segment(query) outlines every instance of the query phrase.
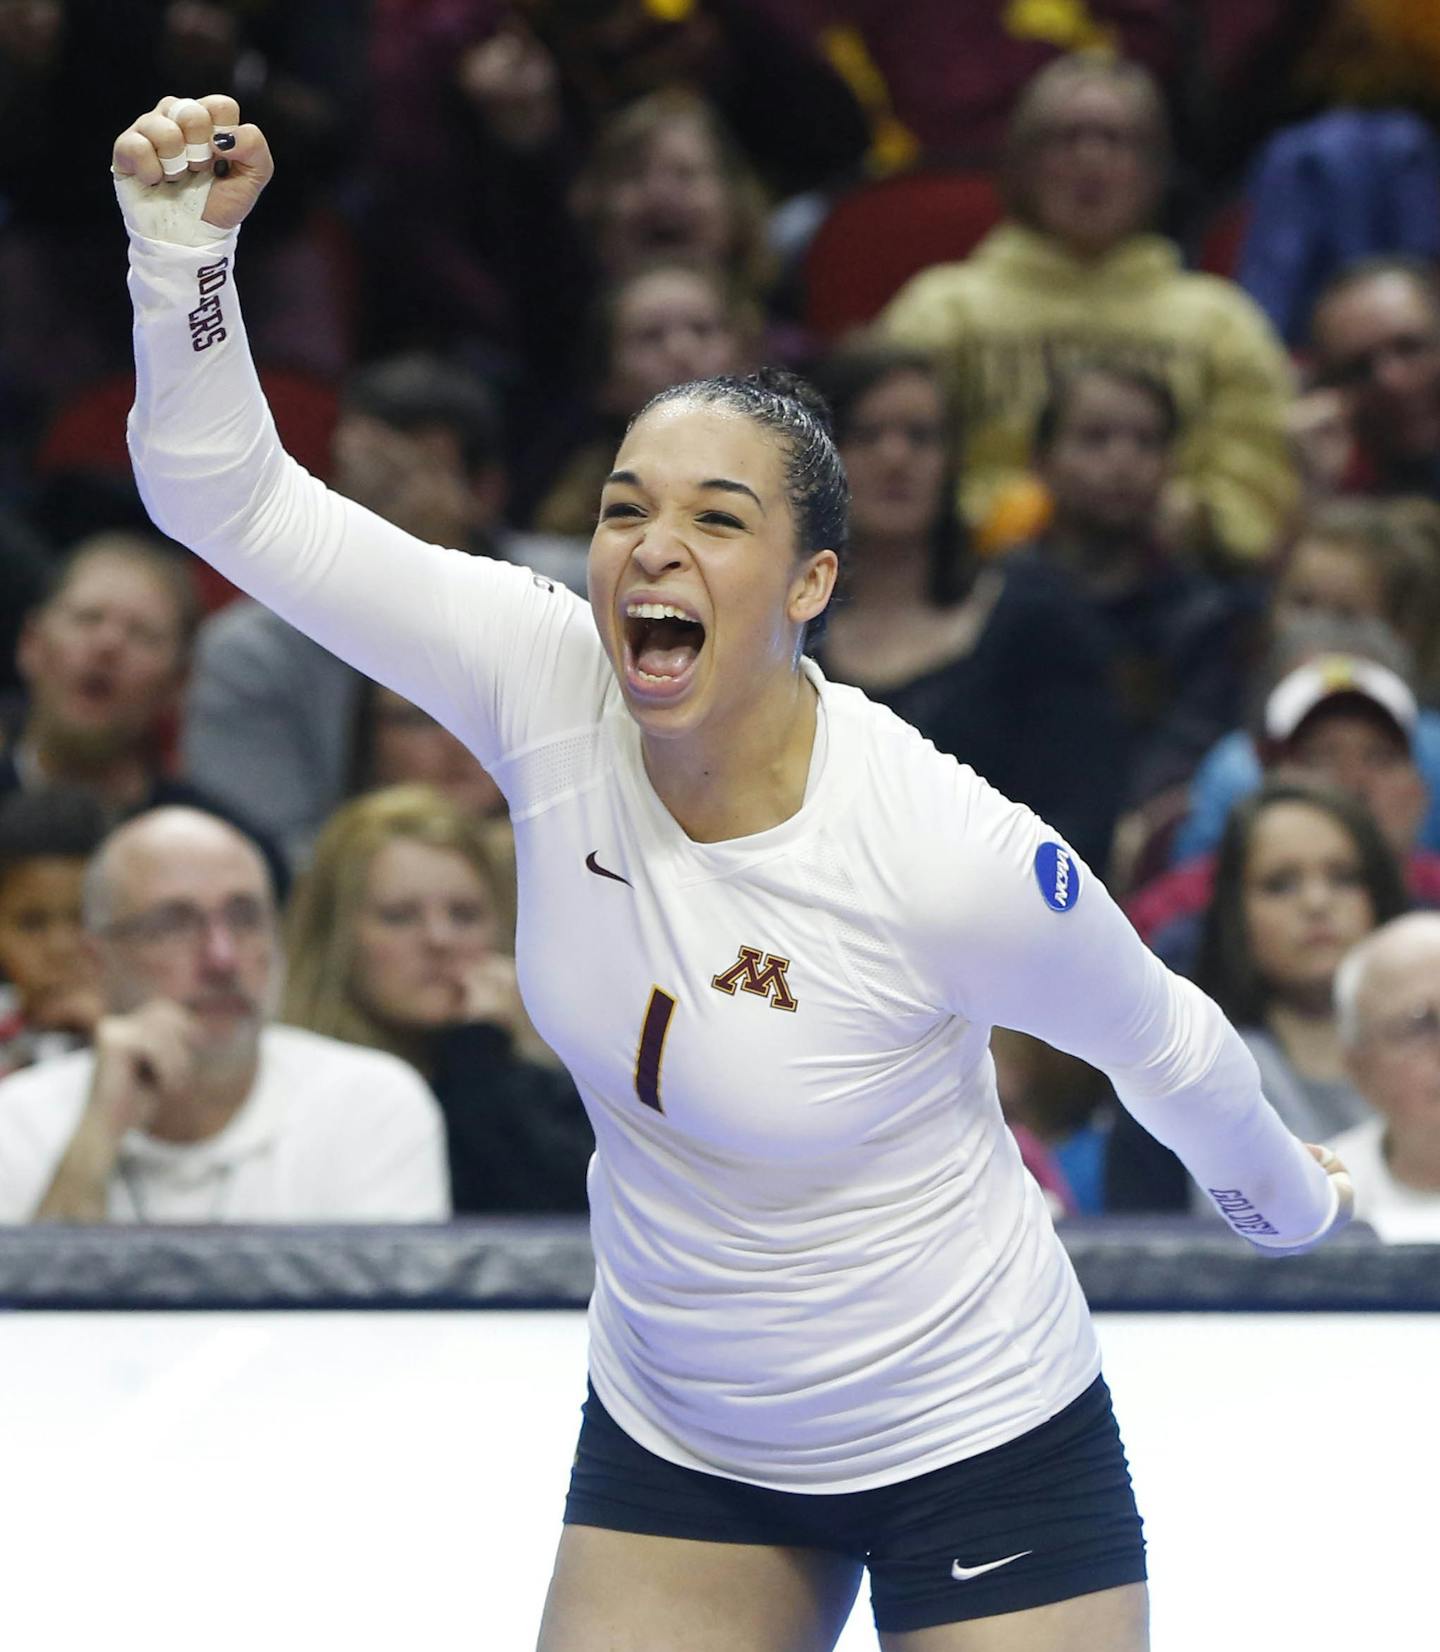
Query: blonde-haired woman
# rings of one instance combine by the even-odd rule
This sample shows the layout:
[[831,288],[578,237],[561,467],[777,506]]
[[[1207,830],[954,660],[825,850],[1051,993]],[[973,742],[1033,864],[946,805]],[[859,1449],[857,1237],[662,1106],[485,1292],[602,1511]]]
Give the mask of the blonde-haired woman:
[[364,795],[338,809],[320,834],[309,870],[296,892],[289,913],[289,976],[283,1016],[295,1025],[397,1054],[415,1066],[430,1083],[445,1114],[456,1213],[504,1210],[581,1210],[593,1138],[568,1075],[540,1059],[519,996],[513,959],[513,902],[503,861],[489,841],[486,828],[433,787],[407,784]]

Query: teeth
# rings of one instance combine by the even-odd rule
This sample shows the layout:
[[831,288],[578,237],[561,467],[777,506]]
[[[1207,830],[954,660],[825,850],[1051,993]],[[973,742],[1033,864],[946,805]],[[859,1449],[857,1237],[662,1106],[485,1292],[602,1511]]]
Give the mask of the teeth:
[[651,620],[672,619],[695,623],[692,615],[670,605],[654,603],[628,603],[625,610],[627,617]]

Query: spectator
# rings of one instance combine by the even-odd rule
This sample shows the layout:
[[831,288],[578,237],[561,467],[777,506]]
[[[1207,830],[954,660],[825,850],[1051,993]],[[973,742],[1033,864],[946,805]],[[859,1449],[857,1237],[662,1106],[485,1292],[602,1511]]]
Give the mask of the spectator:
[[104,813],[94,796],[79,790],[43,788],[14,794],[0,803],[0,1077],[87,1042],[103,1008],[93,959],[82,942],[82,887],[86,865],[105,833]]
[[[503,931],[513,937],[516,896],[515,843],[506,800],[493,778],[469,749],[429,714],[384,685],[367,681],[360,713],[353,774],[347,795],[418,785],[438,791],[477,828],[483,838],[489,869],[502,895]],[[555,1056],[538,1041],[527,1021],[524,1026],[541,1058],[552,1063]]]
[[1179,432],[1178,411],[1166,383],[1143,369],[1095,362],[1061,374],[1036,423],[1035,465],[1053,500],[1053,518],[1031,547],[1032,554],[1063,573],[1099,622],[1131,736],[1126,764],[1130,801],[1138,802],[1188,778],[1211,743],[1238,720],[1249,636],[1248,613],[1255,605],[1248,593],[1181,563],[1164,545],[1163,502]]
[[74,547],[55,573],[50,593],[24,622],[16,660],[28,696],[15,737],[0,757],[0,796],[53,783],[81,787],[99,799],[111,821],[163,804],[182,804],[216,813],[248,831],[264,853],[279,887],[287,880],[285,861],[273,841],[250,820],[240,797],[233,802],[165,771],[162,742],[182,696],[199,615],[194,587],[181,555],[153,538],[117,533],[94,536]]
[[1106,1076],[1088,1064],[1031,1036],[997,1027],[990,1038],[999,1095],[1006,1118],[1036,1179],[1042,1180],[1030,1157],[1031,1144],[1043,1156],[1038,1163],[1049,1168],[1060,1202],[1059,1214],[1100,1214],[1104,1207],[1104,1168],[1107,1136],[1119,1107]]
[[[1316,657],[1286,675],[1268,697],[1265,709],[1265,768],[1277,777],[1287,775],[1331,785],[1361,802],[1400,862],[1416,905],[1440,906],[1440,855],[1416,847],[1417,828],[1427,809],[1427,789],[1415,763],[1412,746],[1418,716],[1414,698],[1399,676],[1375,662],[1343,654]],[[1203,854],[1185,862],[1140,889],[1123,904],[1139,933],[1169,966],[1187,974],[1194,972],[1202,918],[1211,902],[1216,874],[1215,858]]]
[[[303,864],[315,832],[349,791],[367,679],[260,604],[234,602],[203,626],[181,737],[185,771],[218,797],[254,811],[265,828],[278,836],[297,865]],[[504,533],[500,522],[507,486],[494,398],[466,369],[413,355],[379,363],[357,373],[347,386],[333,439],[334,487],[402,528],[458,550],[501,555],[536,566],[541,574],[572,580],[583,552]]]
[[98,958],[107,1013],[96,1026],[94,1048],[55,1059],[0,1082],[0,1220],[187,1222],[437,1220],[447,1215],[441,1122],[430,1095],[404,1062],[295,1029],[266,1026],[281,975],[270,878],[253,844],[229,825],[192,809],[163,807],[116,829],[99,849],[86,879],[85,923]]
[[357,745],[357,782],[351,789],[357,793],[413,783],[433,786],[466,816],[475,821],[506,821],[507,801],[492,778],[466,746],[425,711],[383,685],[368,682]]
[[1029,558],[982,565],[969,555],[951,503],[958,461],[938,370],[927,355],[879,340],[845,346],[819,365],[813,377],[832,408],[835,434],[851,485],[851,534],[844,602],[834,612],[819,660],[828,675],[856,685],[912,723],[940,749],[969,764],[1007,796],[1026,803],[1054,825],[1093,864],[1103,864],[1122,786],[1124,733],[1097,624],[1075,605],[1064,576]]
[[1246,192],[1245,226],[1234,277],[1267,314],[1288,347],[1302,349],[1315,300],[1332,274],[1378,253],[1430,260],[1440,254],[1440,230],[1434,208],[1440,196],[1440,141],[1424,119],[1407,109],[1332,108],[1274,134],[1256,160]]
[[356,84],[336,84],[338,66],[356,67],[353,46],[364,25],[353,5],[282,5],[273,0],[161,2],[157,0],[47,0],[22,5],[11,2],[0,8],[0,179],[6,214],[0,239],[0,368],[34,416],[53,397],[129,364],[124,298],[90,254],[98,227],[109,222],[114,207],[103,168],[95,180],[76,178],[63,203],[45,183],[45,157],[70,144],[83,153],[103,153],[120,112],[154,104],[158,87],[188,86],[238,95],[281,150],[304,154],[307,162],[279,180],[275,213],[246,244],[248,333],[262,359],[333,376],[347,360],[345,265],[334,258],[335,220],[316,222],[348,152],[345,115]]
[[1440,501],[1440,285],[1431,266],[1402,258],[1384,257],[1365,260],[1342,272],[1323,289],[1315,305],[1310,327],[1314,371],[1319,382],[1342,393],[1355,442],[1355,456],[1345,483],[1347,491],[1423,495]]
[[[1432,509],[1419,502],[1336,501],[1315,511],[1279,570],[1263,625],[1270,639],[1261,679],[1260,704],[1278,680],[1311,656],[1328,653],[1351,654],[1375,660],[1410,683],[1414,676],[1414,647],[1432,660],[1440,630],[1435,615],[1440,560],[1395,517]],[[1204,756],[1191,783],[1188,812],[1171,839],[1170,858],[1177,863],[1214,848],[1232,804],[1260,784],[1262,769],[1259,742],[1243,725],[1224,735]],[[1418,841],[1424,848],[1440,850],[1440,712],[1422,707],[1414,731],[1414,756],[1432,794]]]
[[1010,219],[991,232],[968,260],[923,271],[903,287],[881,319],[896,339],[937,352],[954,380],[968,456],[960,499],[971,524],[982,524],[1025,471],[1036,418],[1053,385],[1054,370],[1097,355],[1150,369],[1165,378],[1180,410],[1183,435],[1165,510],[1173,542],[1215,545],[1230,563],[1252,565],[1269,554],[1296,496],[1296,480],[1284,428],[1292,380],[1288,360],[1264,317],[1239,288],[1217,277],[1184,272],[1173,244],[1144,230],[1155,214],[1166,178],[1168,143],[1163,107],[1153,79],[1137,65],[1072,55],[1044,68],[1022,94],[1013,117],[1004,175]]
[[574,410],[568,422],[572,429],[558,462],[551,462],[547,490],[534,515],[534,526],[542,533],[589,537],[597,519],[601,489],[627,422],[655,394],[676,384],[724,373],[747,373],[755,364],[761,317],[756,303],[731,283],[719,266],[666,256],[616,279],[598,303],[592,325],[592,393],[589,406]]
[[[1352,797],[1309,783],[1273,781],[1234,810],[1216,862],[1213,900],[1206,915],[1196,977],[1240,1031],[1259,1066],[1265,1094],[1290,1128],[1309,1140],[1326,1140],[1365,1117],[1368,1109],[1347,1076],[1333,1007],[1332,984],[1340,960],[1356,941],[1406,909],[1408,902],[1395,858],[1370,816]],[[1107,1147],[1106,1207],[1123,1210],[1202,1208],[1175,1156],[1117,1114]]]
[[907,151],[933,161],[991,166],[1003,148],[1006,121],[1021,90],[1045,64],[1064,51],[1116,51],[1144,62],[1162,80],[1179,68],[1186,27],[1169,0],[1089,0],[1057,4],[957,5],[951,0],[909,0],[903,7],[883,0],[761,0],[770,7],[823,25],[826,45],[835,58],[861,57],[870,75],[852,73],[852,81],[879,78],[909,143]]
[[292,910],[286,1016],[294,1024],[402,1056],[429,1081],[445,1114],[454,1205],[457,1212],[582,1210],[593,1138],[573,1084],[555,1065],[528,1058],[535,1041],[520,1001],[505,910],[512,905],[478,825],[431,788],[405,785],[356,799],[339,810],[322,832]]
[[1337,1018],[1348,1067],[1357,1088],[1375,1111],[1334,1138],[1334,1150],[1342,1155],[1356,1190],[1356,1214],[1387,1241],[1440,1243],[1440,1112],[1435,1103],[1440,1084],[1440,915],[1418,912],[1395,920],[1360,942],[1342,961],[1335,980]]
[[[578,253],[565,204],[581,167],[605,141],[598,136],[617,115],[645,108],[652,94],[688,87],[738,141],[729,147],[758,169],[766,192],[781,200],[856,172],[869,139],[860,104],[805,30],[771,16],[774,6],[706,0],[663,10],[634,0],[578,4],[574,0],[378,0],[374,21],[376,221],[386,225],[385,240],[374,247],[382,320],[391,335],[412,343],[418,326],[433,345],[457,336],[486,339],[506,355],[529,355],[532,368],[551,381],[573,367],[574,324],[594,294],[593,266]],[[681,170],[660,181],[673,206],[676,192],[708,189],[712,154],[707,140],[693,171],[694,150],[680,154]],[[650,251],[682,250],[673,238]]]
[[[512,286],[527,295],[529,326],[541,330],[529,353],[549,378],[566,384],[580,364],[584,341],[579,326],[606,287],[627,279],[660,258],[679,258],[714,270],[732,293],[757,300],[768,298],[776,275],[766,236],[766,199],[758,178],[714,108],[694,91],[671,87],[651,94],[613,114],[600,129],[568,193],[550,198],[555,220],[547,227],[539,217],[544,199],[527,203],[527,231],[506,237]],[[767,357],[789,359],[802,352],[803,344],[787,330],[772,325],[765,339]]]
[[712,106],[691,93],[672,88],[658,91],[616,113],[602,130],[576,182],[573,209],[598,266],[610,278],[631,274],[661,256],[679,256],[725,271],[750,290],[762,288],[770,271],[765,232],[766,199],[757,179]]

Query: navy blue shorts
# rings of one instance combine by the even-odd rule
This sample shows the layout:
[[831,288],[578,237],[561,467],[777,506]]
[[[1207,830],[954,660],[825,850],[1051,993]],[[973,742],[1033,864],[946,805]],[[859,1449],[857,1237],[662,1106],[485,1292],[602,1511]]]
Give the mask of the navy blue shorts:
[[587,1398],[565,1511],[565,1523],[693,1540],[814,1548],[840,1553],[868,1567],[875,1624],[883,1632],[900,1632],[1018,1611],[1146,1579],[1142,1528],[1107,1384],[1099,1377],[1081,1396],[1039,1427],[990,1451],[890,1486],[849,1493],[793,1493],[763,1488],[674,1465],[645,1450],[620,1429],[591,1390]]

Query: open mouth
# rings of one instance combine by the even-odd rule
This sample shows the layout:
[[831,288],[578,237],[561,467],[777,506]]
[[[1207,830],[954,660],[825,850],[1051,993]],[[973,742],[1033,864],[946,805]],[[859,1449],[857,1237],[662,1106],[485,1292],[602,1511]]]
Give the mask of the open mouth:
[[74,685],[76,696],[82,703],[91,706],[99,706],[107,704],[113,698],[114,686],[112,678],[107,673],[92,671],[81,675]]
[[706,638],[704,625],[685,611],[670,604],[637,601],[626,604],[624,615],[625,670],[632,690],[647,698],[675,698],[687,687]]
[[650,217],[642,227],[647,246],[653,251],[676,251],[689,246],[695,237],[690,218],[671,215],[656,214]]

